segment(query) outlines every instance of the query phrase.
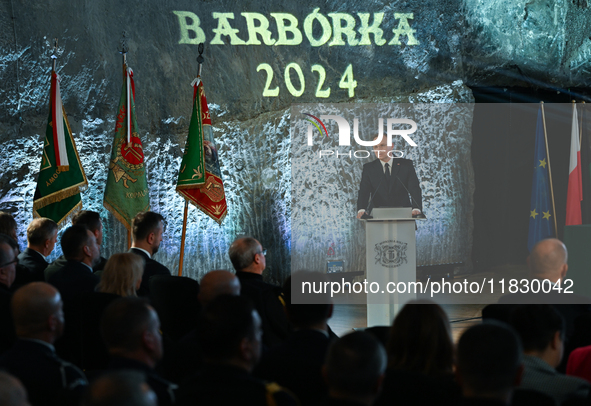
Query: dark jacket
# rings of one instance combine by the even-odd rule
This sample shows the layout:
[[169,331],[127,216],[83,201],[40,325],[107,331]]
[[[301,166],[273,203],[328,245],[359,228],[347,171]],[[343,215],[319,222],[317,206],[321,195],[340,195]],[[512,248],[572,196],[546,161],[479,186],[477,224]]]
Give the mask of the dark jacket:
[[284,310],[284,306],[281,301],[282,299],[282,290],[280,287],[264,282],[262,275],[246,272],[235,272],[241,284],[241,296],[247,297],[253,301],[254,305],[262,320],[263,338],[263,343],[267,348],[271,348],[285,341],[292,330]]
[[0,358],[0,369],[4,369],[18,378],[23,384],[27,390],[29,398],[31,404],[37,406],[52,406],[77,405],[81,394],[88,383],[83,372],[75,366],[59,358],[50,345],[35,341],[19,339],[11,349]]
[[150,292],[149,285],[149,280],[152,276],[159,275],[171,275],[170,270],[166,267],[158,262],[152,259],[144,252],[138,249],[132,248],[128,251],[140,256],[144,259],[145,263],[144,271],[140,288],[137,293],[139,296],[148,297]]
[[25,250],[18,255],[19,265],[21,265],[28,269],[30,273],[30,281],[44,281],[44,272],[48,265],[49,265],[43,256],[38,252],[30,248],[26,248]]

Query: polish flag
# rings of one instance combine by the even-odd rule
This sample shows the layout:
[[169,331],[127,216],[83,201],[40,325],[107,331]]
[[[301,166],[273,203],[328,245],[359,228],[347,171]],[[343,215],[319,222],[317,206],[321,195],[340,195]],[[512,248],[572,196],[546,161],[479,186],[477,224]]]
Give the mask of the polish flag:
[[577,105],[573,104],[573,112],[571,138],[568,187],[566,217],[566,225],[578,225],[582,224],[581,206],[582,196],[582,185],[581,162],[578,121],[576,106]]

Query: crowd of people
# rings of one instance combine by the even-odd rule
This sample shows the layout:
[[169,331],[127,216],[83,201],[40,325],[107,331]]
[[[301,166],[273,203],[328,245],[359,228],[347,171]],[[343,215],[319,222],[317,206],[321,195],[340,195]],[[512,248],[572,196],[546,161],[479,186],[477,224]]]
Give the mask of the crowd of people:
[[[212,270],[199,280],[175,276],[152,257],[157,253],[167,224],[160,214],[146,211],[133,218],[131,250],[105,258],[101,256],[103,229],[99,213],[82,210],[62,234],[60,242],[63,256],[49,264],[46,260],[56,245],[58,226],[47,218],[34,219],[27,228],[27,248],[21,252],[16,240],[17,223],[8,213],[0,213],[0,405],[162,406],[179,405],[590,405],[591,355],[590,310],[584,303],[551,305],[538,297],[523,296],[520,304],[509,304],[507,297],[483,310],[483,321],[467,329],[454,346],[447,314],[437,303],[419,300],[406,303],[388,328],[352,332],[338,338],[328,325],[334,306],[329,297],[312,304],[292,304],[292,289],[301,279],[325,281],[323,273],[300,271],[288,277],[282,288],[265,282],[262,275],[266,265],[265,250],[255,238],[240,237],[230,245],[229,256],[235,271]],[[528,260],[531,277],[556,281],[566,276],[566,247],[556,239],[538,242]]]

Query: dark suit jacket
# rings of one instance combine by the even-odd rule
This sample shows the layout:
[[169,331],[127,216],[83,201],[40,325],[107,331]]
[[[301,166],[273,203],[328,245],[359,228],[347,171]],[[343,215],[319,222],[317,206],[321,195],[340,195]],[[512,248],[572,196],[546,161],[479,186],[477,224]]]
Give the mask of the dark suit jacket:
[[284,310],[284,307],[279,298],[283,295],[280,287],[264,282],[262,275],[246,272],[235,272],[241,284],[241,296],[248,297],[253,301],[254,305],[262,320],[263,338],[263,343],[267,348],[271,348],[285,341],[292,330]]
[[10,305],[12,293],[6,286],[0,283],[0,355],[9,349],[13,345],[16,338]]
[[255,375],[267,381],[274,381],[293,392],[303,405],[316,403],[327,397],[327,387],[321,372],[330,342],[328,334],[324,335],[321,331],[304,329],[296,331],[282,344],[265,353],[259,365],[254,371]]
[[200,373],[186,380],[179,388],[179,394],[178,405],[183,406],[195,405],[206,406],[266,405],[274,404],[278,406],[287,405],[298,405],[297,401],[287,392],[280,387],[268,385],[252,376],[245,370],[229,365],[216,365],[206,364]]
[[453,405],[458,402],[461,396],[461,392],[460,388],[454,381],[452,375],[439,377],[432,377],[419,373],[391,368],[387,368],[382,387],[382,391],[374,404],[377,406],[381,406],[397,404],[413,406],[448,405]]
[[[45,270],[44,273],[45,281],[48,281],[50,277],[65,265],[67,261],[63,255],[54,260]],[[93,271],[96,272],[104,269],[107,259],[101,256],[99,262],[93,267]]]
[[28,269],[32,276],[32,281],[44,281],[44,270],[47,268],[48,264],[41,254],[34,250],[29,248],[27,248],[22,252],[18,255],[19,265],[21,265]]
[[139,291],[136,293],[140,296],[147,297],[150,292],[149,284],[149,280],[152,276],[157,275],[171,275],[170,270],[166,267],[158,262],[152,259],[144,252],[135,248],[131,248],[128,252],[141,256],[145,262],[145,266],[143,275],[142,280]]
[[73,365],[60,359],[49,346],[37,342],[19,339],[16,343],[5,355],[0,358],[0,369],[4,369],[18,378],[23,384],[27,390],[31,404],[36,406],[51,405],[77,405],[81,393],[88,383],[82,371]]
[[85,264],[75,261],[67,261],[63,268],[62,268],[52,275],[48,281],[51,284],[59,290],[65,302],[70,298],[86,292],[94,292],[96,286],[100,280]]
[[147,365],[133,359],[117,356],[112,356],[108,365],[107,369],[111,371],[126,370],[135,370],[145,373],[146,377],[146,382],[158,397],[158,406],[168,406],[176,403],[176,394],[178,386],[162,378],[151,368]]
[[[386,182],[383,168],[381,162],[377,159],[364,165],[358,194],[357,207],[358,210],[367,209],[369,202],[370,195],[376,194],[372,200],[372,207],[410,207],[422,209],[422,195],[418,179],[411,160],[400,158],[393,158],[392,163],[390,182]],[[408,191],[414,200],[415,201],[411,201]],[[408,189],[407,193],[404,187]]]

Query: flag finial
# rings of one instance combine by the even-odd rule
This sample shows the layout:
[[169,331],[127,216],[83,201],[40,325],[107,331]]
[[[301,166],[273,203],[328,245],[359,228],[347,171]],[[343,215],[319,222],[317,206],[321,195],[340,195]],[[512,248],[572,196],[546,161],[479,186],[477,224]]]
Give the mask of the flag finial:
[[122,34],[120,41],[121,49],[120,53],[123,55],[123,63],[126,64],[126,53],[128,52],[127,35],[126,31],[123,31]]
[[198,46],[198,50],[199,54],[197,58],[196,59],[198,63],[198,77],[200,77],[201,76],[202,64],[204,61],[204,59],[202,55],[204,51],[204,44],[202,43],[201,42]]
[[53,52],[51,56],[52,62],[52,68],[55,72],[56,65],[57,55],[58,39],[56,38],[54,38],[54,45]]

